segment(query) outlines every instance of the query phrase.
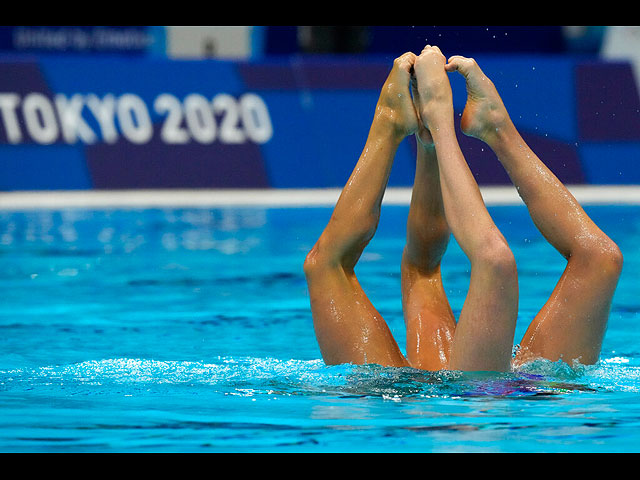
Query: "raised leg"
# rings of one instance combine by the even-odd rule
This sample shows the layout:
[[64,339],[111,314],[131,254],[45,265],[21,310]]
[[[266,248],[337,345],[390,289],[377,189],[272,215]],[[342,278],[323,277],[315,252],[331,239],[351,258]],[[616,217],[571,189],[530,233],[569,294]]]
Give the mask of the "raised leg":
[[416,56],[411,53],[406,53],[394,61],[394,65],[382,89],[376,108],[373,121],[362,153],[337,203],[327,226],[305,260],[304,269],[307,280],[315,331],[323,358],[327,364],[352,363],[359,364],[374,363],[386,366],[407,366],[408,362],[402,354],[385,321],[366,296],[355,275],[354,268],[363,250],[374,235],[378,224],[381,204],[397,147],[404,138],[417,130],[418,123],[410,92],[410,72]]
[[504,238],[493,222],[484,204],[478,187],[460,149],[454,130],[451,88],[444,67],[446,61],[438,48],[427,46],[416,61],[414,68],[417,76],[419,116],[432,135],[436,151],[444,209],[447,221],[456,240],[471,262],[471,273],[469,290],[456,327],[452,342],[449,369],[465,370],[505,371],[511,368],[511,356],[518,304],[518,284],[514,258]]
[[448,61],[447,70],[460,72],[466,79],[468,99],[461,121],[461,127],[465,134],[481,139],[494,151],[510,177],[527,207],[533,221],[542,234],[567,261],[567,266],[549,299],[533,320],[522,340],[516,364],[541,357],[554,361],[561,359],[571,364],[575,361],[585,364],[592,364],[598,360],[613,296],[622,267],[622,256],[618,247],[589,217],[567,189],[526,144],[513,124],[493,83],[487,78],[474,60],[455,55]]
[[403,254],[401,267],[402,275],[402,297],[407,339],[407,358],[412,367],[428,370],[439,370],[448,368],[451,349],[456,323],[443,286],[440,265],[450,239],[450,232],[445,216],[440,184],[436,153],[430,134],[425,129],[417,137],[417,157],[416,170],[407,225],[407,241]]

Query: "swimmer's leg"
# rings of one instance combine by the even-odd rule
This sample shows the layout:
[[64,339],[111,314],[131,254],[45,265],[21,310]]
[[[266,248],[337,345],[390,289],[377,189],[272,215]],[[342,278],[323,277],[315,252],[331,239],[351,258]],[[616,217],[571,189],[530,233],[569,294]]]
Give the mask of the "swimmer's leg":
[[386,366],[408,366],[406,361],[383,318],[370,302],[360,285],[354,271],[358,259],[377,229],[381,204],[396,151],[403,138],[417,130],[417,120],[410,93],[410,69],[415,55],[406,54],[394,61],[394,66],[382,90],[368,137],[361,155],[339,198],[328,224],[315,245],[306,257],[304,268],[309,290],[315,332],[323,358],[327,364],[352,363],[374,363]]
[[616,244],[596,226],[568,190],[531,150],[524,141],[511,121],[495,87],[473,60],[457,56],[451,58],[447,67],[449,71],[457,70],[466,78],[468,94],[467,105],[463,113],[461,126],[464,132],[486,142],[498,157],[528,208],[531,218],[542,234],[558,252],[567,259],[567,266],[549,299],[533,320],[523,338],[516,363],[521,363],[533,358],[540,357],[555,361],[561,359],[570,364],[577,360],[583,364],[593,364],[598,360],[613,296],[622,267],[622,255]]
[[407,224],[407,240],[402,259],[402,298],[407,340],[407,358],[412,367],[428,370],[440,370],[448,367],[451,346],[456,324],[442,282],[440,264],[449,242],[450,232],[445,216],[435,148],[428,137],[424,143],[416,134],[418,151],[415,176]]
[[446,218],[452,233],[471,263],[471,271],[469,289],[456,326],[451,348],[449,368],[455,370],[505,371],[511,369],[511,357],[518,305],[518,283],[514,257],[504,238],[495,225],[484,204],[478,187],[460,149],[455,132],[453,121],[452,93],[444,68],[445,60],[438,48],[427,46],[416,61],[414,69],[416,73],[420,117],[431,133],[436,150],[442,196]]
[[[391,142],[381,142],[376,138],[377,133],[373,129],[365,149],[339,199],[327,226],[305,260],[304,269],[308,285],[315,333],[325,364],[351,363],[358,364],[373,363],[388,366],[407,366],[406,361],[383,318],[370,301],[360,285],[354,271],[358,259],[376,231],[380,213],[380,206],[392,163],[394,150]],[[370,141],[379,142],[376,146],[370,145]]]

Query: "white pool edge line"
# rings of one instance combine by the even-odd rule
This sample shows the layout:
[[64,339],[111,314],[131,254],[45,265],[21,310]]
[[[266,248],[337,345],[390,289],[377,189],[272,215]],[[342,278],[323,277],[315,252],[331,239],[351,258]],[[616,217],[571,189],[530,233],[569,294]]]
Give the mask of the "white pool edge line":
[[[325,189],[211,189],[183,190],[179,189],[129,190],[21,191],[0,192],[0,210],[83,208],[177,208],[200,207],[296,207],[335,206],[341,191],[340,187]],[[594,204],[640,205],[640,185],[569,185],[568,188],[582,205]],[[482,186],[481,192],[487,206],[510,205],[519,205],[524,204],[513,186]],[[383,204],[388,205],[408,205],[411,198],[411,188],[389,187],[385,193]]]

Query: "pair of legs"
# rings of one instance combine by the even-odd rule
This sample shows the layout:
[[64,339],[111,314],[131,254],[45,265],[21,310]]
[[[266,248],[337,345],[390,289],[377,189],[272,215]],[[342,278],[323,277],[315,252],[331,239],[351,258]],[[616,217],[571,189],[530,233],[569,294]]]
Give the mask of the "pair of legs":
[[[392,90],[407,79],[407,72],[418,65],[415,55],[405,54],[410,70],[397,59],[382,92],[367,141],[362,154],[337,203],[332,218],[306,259],[304,267],[309,289],[315,331],[325,363],[374,363],[389,366],[408,366],[428,370],[502,370],[538,358],[588,364],[597,362],[614,292],[622,266],[622,256],[617,246],[596,226],[565,187],[523,141],[512,122],[494,86],[472,59],[452,56],[444,70],[460,72],[466,79],[468,99],[461,121],[462,131],[485,142],[494,152],[518,190],[540,232],[568,262],[551,296],[528,327],[515,360],[511,358],[518,300],[517,272],[513,255],[484,208],[477,186],[451,137],[442,137],[437,121],[442,115],[417,112],[418,123],[429,123],[430,132],[410,124],[408,106],[393,105],[391,98],[406,96],[408,89]],[[375,233],[379,217],[380,206],[399,139],[398,117],[404,118],[404,133],[416,130],[418,150],[415,178],[407,225],[407,240],[402,259],[402,298],[407,334],[406,357],[402,354],[381,315],[368,300],[353,270],[362,252]],[[472,263],[469,291],[457,323],[443,288],[440,265],[452,231]],[[418,88],[425,97],[437,97],[441,72],[430,72],[418,77]]]

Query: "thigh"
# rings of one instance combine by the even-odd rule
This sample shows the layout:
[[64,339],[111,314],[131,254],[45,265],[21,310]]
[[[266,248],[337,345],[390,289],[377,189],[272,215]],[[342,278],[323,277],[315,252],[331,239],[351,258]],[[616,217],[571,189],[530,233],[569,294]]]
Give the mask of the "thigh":
[[418,268],[403,258],[402,267],[402,298],[403,310],[406,328],[406,341],[407,359],[412,367],[421,369],[434,371],[448,368],[451,346],[456,326],[455,318],[447,298],[443,285],[439,266],[432,271],[426,272]]
[[360,285],[354,273],[345,270],[340,266],[324,266],[307,273],[307,280],[315,333],[325,363],[330,364],[350,363],[361,364],[371,363],[386,366],[409,366],[384,319],[374,307]]
[[537,358],[544,358],[552,361],[563,360],[571,366],[575,360],[582,364],[592,364],[598,361],[613,297],[617,283],[617,277],[605,274],[589,265],[588,259],[574,261],[570,259],[565,270],[547,302],[533,320],[524,335],[514,362],[516,366]]
[[456,328],[451,351],[450,368],[454,370],[473,371],[508,371],[511,367],[514,334],[518,311],[518,289],[517,276],[514,271],[496,271],[492,269],[476,268],[472,267],[469,289]]

